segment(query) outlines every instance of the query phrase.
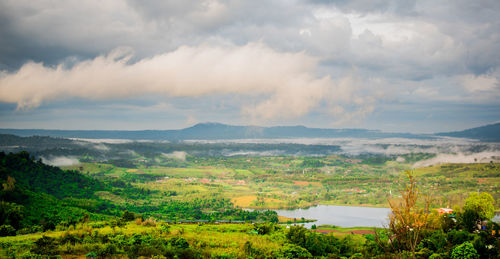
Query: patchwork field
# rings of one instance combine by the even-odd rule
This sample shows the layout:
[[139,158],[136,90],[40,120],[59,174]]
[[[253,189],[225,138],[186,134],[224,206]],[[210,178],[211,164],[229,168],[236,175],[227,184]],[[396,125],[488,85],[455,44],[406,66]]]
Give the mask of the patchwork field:
[[[134,186],[150,191],[148,202],[152,204],[160,204],[165,198],[177,200],[189,200],[216,196],[231,200],[235,206],[243,208],[289,208],[306,207],[318,204],[387,207],[387,197],[397,193],[404,179],[402,172],[412,169],[412,163],[403,162],[387,159],[380,161],[354,159],[337,156],[329,156],[310,158],[302,157],[279,156],[275,157],[222,157],[189,159],[181,162],[187,167],[144,166],[138,165],[135,169],[98,163],[85,163],[65,168],[83,172],[99,179],[130,183]],[[476,164],[445,164],[414,169],[415,175],[419,177],[420,190],[432,200],[432,205],[438,207],[447,207],[460,206],[465,197],[472,191],[490,192],[497,201],[500,196],[500,165],[496,163]],[[119,203],[133,202],[121,199],[110,193],[99,193],[100,197]],[[136,201],[135,203],[143,204],[147,201]],[[170,165],[177,160],[171,160]]]

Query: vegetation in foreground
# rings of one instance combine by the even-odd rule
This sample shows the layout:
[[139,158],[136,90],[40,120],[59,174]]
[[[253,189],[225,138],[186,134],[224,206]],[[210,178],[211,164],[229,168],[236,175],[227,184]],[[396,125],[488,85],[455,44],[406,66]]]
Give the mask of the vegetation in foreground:
[[[489,209],[484,207],[472,209],[477,204],[484,204],[484,197],[488,200],[491,196],[484,194],[476,196],[472,195],[467,201],[467,206],[458,214],[455,221],[447,215],[430,214],[417,235],[412,236],[399,219],[393,220],[389,229],[372,229],[373,233],[361,234],[352,234],[357,228],[346,229],[329,226],[324,227],[336,230],[326,234],[298,226],[285,227],[274,223],[214,224],[203,223],[191,224],[170,224],[148,219],[144,220],[139,216],[126,211],[120,219],[104,221],[82,222],[70,227],[57,226],[56,230],[24,235],[11,236],[0,238],[0,256],[7,258],[24,258],[61,256],[65,258],[107,258],[111,257],[126,258],[148,257],[161,258],[317,258],[325,257],[332,258],[498,258],[500,249],[499,226],[489,221],[483,230],[478,231],[474,225],[484,217],[479,211],[490,213]],[[412,228],[421,223],[418,219],[421,216],[416,208],[410,208],[407,223]],[[470,213],[474,215],[469,222]]]
[[[463,206],[455,208],[456,215],[439,215],[429,208],[430,202],[417,187],[425,184],[410,174],[408,178],[399,178],[403,189],[399,195],[394,195],[390,202],[393,213],[388,228],[364,232],[320,226],[311,231],[300,226],[283,227],[272,222],[279,220],[275,212],[250,212],[234,208],[228,199],[216,197],[185,202],[169,198],[177,196],[164,190],[165,199],[162,204],[146,198],[158,194],[159,190],[150,189],[128,182],[122,187],[114,182],[90,177],[75,171],[63,171],[34,160],[26,153],[8,155],[1,153],[0,168],[2,182],[0,214],[0,256],[9,258],[57,257],[123,257],[134,258],[138,257],[225,258],[308,258],[312,257],[355,258],[493,258],[500,256],[499,226],[489,220],[494,216],[494,198],[488,193],[474,193],[462,202]],[[125,201],[115,202],[102,198],[101,192],[111,193]],[[182,218],[199,220],[191,224],[176,224]],[[418,178],[436,172],[417,172]],[[162,216],[175,219],[169,223],[162,221]],[[239,223],[217,223],[225,219]],[[263,223],[243,223],[251,220]],[[142,202],[129,203],[138,200]]]

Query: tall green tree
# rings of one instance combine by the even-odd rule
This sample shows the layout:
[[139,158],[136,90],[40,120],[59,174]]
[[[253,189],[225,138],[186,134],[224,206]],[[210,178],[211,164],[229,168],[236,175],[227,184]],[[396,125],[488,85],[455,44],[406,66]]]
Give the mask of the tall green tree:
[[478,220],[488,220],[494,217],[495,214],[494,201],[493,197],[488,193],[482,192],[484,193],[470,193],[468,198],[466,199],[465,204],[463,208],[464,212],[471,211],[477,212]]

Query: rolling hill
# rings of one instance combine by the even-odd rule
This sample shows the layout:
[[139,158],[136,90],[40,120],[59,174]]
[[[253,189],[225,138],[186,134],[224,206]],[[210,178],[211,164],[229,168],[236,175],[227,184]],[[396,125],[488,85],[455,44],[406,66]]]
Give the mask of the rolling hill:
[[438,133],[435,135],[441,136],[445,136],[463,138],[478,139],[476,140],[495,142],[500,142],[500,123],[492,124],[474,128],[468,129],[461,131]]

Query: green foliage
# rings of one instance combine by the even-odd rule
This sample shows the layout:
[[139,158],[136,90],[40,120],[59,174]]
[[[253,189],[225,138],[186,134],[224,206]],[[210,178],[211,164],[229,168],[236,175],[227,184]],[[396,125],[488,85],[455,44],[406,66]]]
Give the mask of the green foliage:
[[0,236],[12,236],[16,235],[16,229],[15,229],[10,225],[1,225],[0,228]]
[[447,240],[453,245],[457,245],[461,244],[465,242],[473,239],[473,235],[465,231],[455,230],[453,230],[449,232],[447,236]]
[[170,232],[170,226],[167,224],[160,224],[158,227],[158,228],[162,234],[169,234]]
[[9,225],[15,229],[19,229],[21,221],[23,217],[23,206],[22,206],[12,203],[1,201],[0,202],[0,225]]
[[284,244],[282,248],[280,249],[278,258],[279,257],[284,258],[298,258],[303,259],[308,258],[312,258],[312,257],[311,253],[306,250],[306,249],[300,246],[293,244]]
[[455,247],[452,252],[451,257],[453,259],[475,259],[479,258],[479,256],[477,252],[472,243],[468,242],[464,242],[464,243]]
[[246,257],[249,258],[262,258],[263,256],[263,252],[259,249],[253,246],[252,242],[248,241],[246,241],[243,247],[243,251]]
[[288,242],[300,246],[304,248],[310,253],[315,256],[325,256],[329,254],[339,254],[352,255],[354,251],[354,245],[349,238],[344,238],[341,242],[333,236],[328,235],[324,235],[314,232],[312,232],[300,225],[295,226],[291,226],[289,230],[286,235]]
[[421,249],[426,248],[434,252],[443,252],[448,242],[447,241],[447,235],[441,230],[436,230],[438,231],[434,231],[429,235],[423,239],[420,243],[417,249]]
[[42,238],[38,239],[34,244],[34,246],[31,251],[35,254],[44,255],[54,255],[58,254],[58,245],[56,239],[51,237],[46,236],[42,236]]
[[185,238],[181,237],[173,237],[167,242],[170,244],[175,247],[180,248],[188,248],[189,246],[189,244]]
[[[59,255],[85,254],[98,258],[122,257],[195,258],[205,257],[222,258],[308,258],[313,257],[348,258],[389,258],[396,255],[390,253],[389,246],[400,241],[378,229],[376,235],[354,235],[320,234],[296,225],[288,229],[272,223],[279,221],[275,211],[248,211],[235,208],[230,198],[248,191],[255,191],[262,205],[281,204],[292,207],[327,201],[334,203],[340,202],[374,204],[381,202],[390,189],[394,190],[393,181],[400,179],[386,170],[400,170],[385,158],[362,157],[370,164],[337,156],[308,158],[286,157],[257,158],[237,157],[230,158],[189,156],[186,161],[166,161],[172,165],[185,168],[154,168],[155,154],[149,154],[148,162],[129,160],[138,168],[134,171],[103,164],[84,164],[96,169],[90,173],[94,178],[87,177],[75,171],[63,171],[34,160],[26,153],[0,155],[0,199],[0,235],[24,234],[56,229],[56,232],[30,235],[0,238],[0,257],[28,257]],[[475,202],[469,202],[462,214],[457,215],[458,225],[448,217],[441,220],[449,220],[448,225],[442,224],[442,230],[426,230],[415,254],[423,258],[446,258],[465,241],[471,243],[478,254],[485,258],[496,258],[499,242],[487,232],[475,234],[457,230],[469,224],[472,230],[481,216],[478,211],[490,211],[476,206]],[[433,185],[443,189],[448,180],[442,177],[470,171],[462,165],[444,165],[435,172],[439,167],[427,168],[419,183],[421,190]],[[146,225],[129,223],[138,216],[171,222],[190,221],[199,223],[182,225],[162,223]],[[494,173],[482,165],[476,167],[474,174],[491,179]],[[185,177],[207,178],[205,183],[185,181]],[[36,182],[46,172],[47,178],[42,183],[55,189],[50,190]],[[215,222],[261,222],[254,224],[215,224]],[[456,188],[476,186],[464,180]],[[235,184],[234,179],[244,180],[244,184]],[[408,252],[399,256],[412,256]],[[201,165],[211,169],[200,169]],[[488,231],[496,226],[490,225]],[[55,186],[59,180],[61,186]]]
[[306,158],[308,159],[304,159],[301,165],[302,167],[309,168],[323,167],[324,166],[324,162],[320,160],[316,159]]
[[286,235],[287,239],[293,244],[303,247],[305,246],[306,242],[306,236],[308,232],[307,229],[300,225],[294,225],[296,226],[291,226],[287,234]]
[[127,210],[126,209],[123,213],[121,218],[125,221],[131,221],[135,220],[136,216],[135,213],[131,212]]
[[430,255],[429,258],[430,259],[443,259],[447,257],[448,256],[446,256],[442,254],[436,253],[434,253]]
[[477,211],[468,209],[469,210],[465,210],[457,215],[458,220],[460,225],[466,230],[470,232],[472,232],[477,229],[477,226],[479,222],[480,218],[480,217]]
[[7,176],[13,177],[16,181],[16,185],[25,188],[34,192],[41,192],[49,194],[59,198],[69,197],[80,198],[85,198],[94,197],[95,192],[105,189],[104,184],[96,180],[83,175],[75,171],[64,171],[57,167],[50,166],[34,160],[27,152],[23,152],[16,154],[6,154],[0,151],[0,165],[3,169],[0,175],[1,179],[7,179]]
[[255,224],[254,225],[254,230],[257,231],[258,234],[262,235],[269,234],[273,232],[280,227],[273,223],[257,223]]
[[469,211],[473,211],[477,213],[478,220],[488,220],[494,217],[495,208],[494,207],[494,200],[491,194],[483,192],[484,193],[470,193],[469,198],[466,199],[463,209],[465,212]]

